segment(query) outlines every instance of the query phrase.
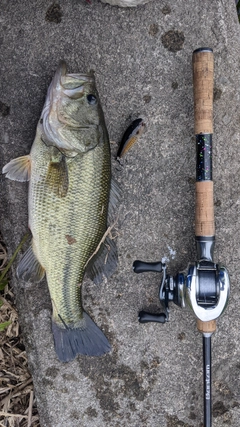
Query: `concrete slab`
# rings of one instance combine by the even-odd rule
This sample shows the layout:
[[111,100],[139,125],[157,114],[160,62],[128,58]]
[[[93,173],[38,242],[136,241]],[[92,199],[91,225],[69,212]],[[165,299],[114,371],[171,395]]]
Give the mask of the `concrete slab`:
[[[1,166],[11,159],[29,152],[48,86],[60,59],[66,60],[72,73],[95,69],[98,88],[112,142],[119,141],[123,132],[132,119],[143,116],[147,123],[147,130],[121,166],[114,160],[118,145],[112,144],[113,172],[122,187],[124,195],[119,214],[119,268],[115,275],[99,288],[89,282],[85,283],[84,298],[85,308],[106,333],[113,347],[112,353],[98,359],[82,357],[63,365],[56,359],[51,331],[51,307],[46,282],[22,287],[13,279],[19,313],[35,387],[42,427],[128,427],[178,427],[198,427],[202,425],[202,358],[201,337],[192,314],[172,306],[170,323],[163,325],[154,324],[140,325],[137,318],[139,310],[149,308],[153,311],[161,311],[157,296],[160,277],[154,274],[134,275],[131,267],[134,259],[158,260],[164,257],[169,258],[169,267],[172,274],[186,267],[188,261],[195,259],[194,220],[195,145],[193,135],[193,110],[191,58],[193,49],[203,46],[213,47],[215,57],[214,152],[215,206],[217,240],[215,258],[225,263],[230,272],[232,285],[230,306],[219,322],[213,341],[213,379],[214,427],[239,426],[240,297],[238,287],[240,226],[238,213],[240,200],[239,179],[239,139],[240,57],[239,26],[234,2],[182,0],[176,2],[152,1],[135,9],[123,9],[92,0],[91,4],[81,0],[61,0],[51,8],[49,0],[11,2],[2,0],[1,5],[1,135]],[[27,185],[1,179],[1,230],[11,254],[27,230]]]

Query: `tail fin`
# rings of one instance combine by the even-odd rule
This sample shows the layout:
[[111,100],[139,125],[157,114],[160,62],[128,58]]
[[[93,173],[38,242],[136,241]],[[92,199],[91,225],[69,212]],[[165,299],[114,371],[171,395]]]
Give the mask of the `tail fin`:
[[77,354],[92,356],[100,356],[110,351],[111,347],[107,339],[103,333],[99,328],[88,315],[86,312],[83,312],[83,326],[76,328],[66,328],[59,326],[56,322],[52,321],[52,329],[54,337],[55,347],[56,352],[58,357],[60,361],[65,362],[71,361],[75,358]]

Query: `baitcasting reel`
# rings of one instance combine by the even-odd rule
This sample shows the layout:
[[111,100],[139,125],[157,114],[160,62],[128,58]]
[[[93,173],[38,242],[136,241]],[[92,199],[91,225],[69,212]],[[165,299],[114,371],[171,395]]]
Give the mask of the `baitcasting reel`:
[[188,265],[187,274],[179,273],[174,277],[167,274],[167,265],[161,262],[149,263],[137,260],[133,264],[134,273],[153,272],[162,272],[162,279],[159,291],[159,298],[164,308],[164,312],[160,314],[154,314],[143,311],[139,312],[139,323],[153,322],[164,323],[169,320],[169,302],[172,302],[182,308],[189,306],[193,311],[195,315],[200,321],[205,322],[211,321],[217,319],[223,312],[226,307],[228,301],[230,289],[229,275],[225,267],[214,263],[214,262],[204,258],[199,261]]

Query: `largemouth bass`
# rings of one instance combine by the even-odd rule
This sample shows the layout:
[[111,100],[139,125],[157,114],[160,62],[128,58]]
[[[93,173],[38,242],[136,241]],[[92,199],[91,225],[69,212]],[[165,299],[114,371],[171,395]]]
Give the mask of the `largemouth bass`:
[[117,255],[115,243],[107,233],[108,215],[113,216],[114,207],[118,198],[117,186],[111,182],[111,167],[109,139],[93,75],[89,74],[66,74],[66,65],[62,61],[49,88],[41,117],[37,126],[36,135],[30,154],[10,161],[2,170],[10,180],[29,181],[28,205],[29,209],[29,227],[32,233],[32,243],[18,265],[17,272],[19,279],[38,282],[46,275],[52,304],[52,327],[56,352],[60,360],[65,362],[73,359],[78,353],[93,356],[98,356],[110,351],[111,347],[106,337],[83,309],[81,301],[81,287],[85,271],[95,283],[101,283],[104,274],[107,277],[115,271],[117,263]]

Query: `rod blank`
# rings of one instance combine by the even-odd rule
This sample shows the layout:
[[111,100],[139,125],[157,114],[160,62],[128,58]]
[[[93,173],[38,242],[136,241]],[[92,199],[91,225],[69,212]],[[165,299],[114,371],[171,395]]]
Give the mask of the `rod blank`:
[[210,427],[212,426],[211,403],[211,334],[203,334],[203,359],[204,381],[204,427]]

